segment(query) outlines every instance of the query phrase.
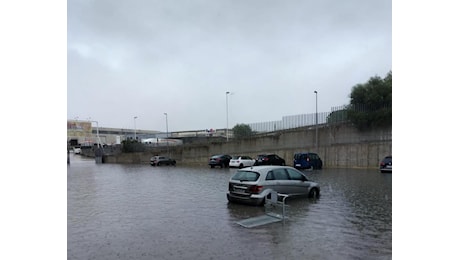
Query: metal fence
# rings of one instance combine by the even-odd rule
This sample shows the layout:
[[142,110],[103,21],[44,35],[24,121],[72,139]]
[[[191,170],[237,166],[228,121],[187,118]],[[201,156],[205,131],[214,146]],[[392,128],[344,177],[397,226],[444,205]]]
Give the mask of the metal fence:
[[[336,123],[347,121],[346,106],[341,106],[339,107],[333,107],[331,112],[324,112],[305,114],[292,115],[288,116],[283,116],[281,120],[277,121],[272,121],[256,123],[252,123],[248,124],[254,132],[268,132],[295,128],[309,126],[313,126],[317,124]],[[316,114],[317,116],[317,123],[316,120]]]
[[[254,132],[268,132],[288,129],[301,127],[305,126],[316,125],[316,113],[311,114],[305,114],[285,116],[279,121],[272,121],[248,124]],[[328,115],[331,113],[329,112],[322,112],[318,114],[318,124],[322,124],[326,123]]]
[[[283,130],[301,127],[312,126],[319,124],[335,124],[344,122],[349,121],[348,114],[350,110],[365,112],[374,112],[378,110],[378,109],[371,108],[363,106],[344,106],[331,107],[331,112],[321,112],[317,113],[317,123],[316,120],[316,113],[293,115],[287,116],[283,116],[281,120],[277,121],[272,121],[256,123],[252,123],[248,124],[254,132],[270,132],[279,130]],[[383,106],[383,109],[391,109],[391,104],[386,105],[388,106]]]

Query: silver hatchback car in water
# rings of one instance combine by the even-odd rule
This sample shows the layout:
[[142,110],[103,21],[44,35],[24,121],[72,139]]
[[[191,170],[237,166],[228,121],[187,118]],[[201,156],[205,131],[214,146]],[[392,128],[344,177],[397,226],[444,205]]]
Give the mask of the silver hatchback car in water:
[[263,205],[265,202],[265,197],[273,191],[291,196],[306,196],[314,198],[318,198],[320,193],[320,187],[318,183],[308,180],[304,174],[295,168],[288,166],[276,166],[271,165],[267,166],[256,166],[244,168],[239,170],[230,178],[227,194],[227,198],[229,202],[233,202],[256,205]]

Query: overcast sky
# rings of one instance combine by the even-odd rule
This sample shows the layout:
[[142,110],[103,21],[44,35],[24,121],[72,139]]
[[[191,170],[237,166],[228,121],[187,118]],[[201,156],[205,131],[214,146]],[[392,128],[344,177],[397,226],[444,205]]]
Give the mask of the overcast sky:
[[374,76],[384,77],[392,68],[392,0],[324,0],[320,1],[306,0],[275,1],[271,0],[195,0],[191,1],[119,0],[67,0],[67,119],[96,120],[101,127],[134,128],[164,131],[167,112],[169,131],[226,128],[226,102],[228,97],[228,116],[230,128],[239,123],[251,123],[280,120],[284,116],[315,113],[315,90],[318,90],[318,112],[328,112],[333,107],[348,104],[352,87]]

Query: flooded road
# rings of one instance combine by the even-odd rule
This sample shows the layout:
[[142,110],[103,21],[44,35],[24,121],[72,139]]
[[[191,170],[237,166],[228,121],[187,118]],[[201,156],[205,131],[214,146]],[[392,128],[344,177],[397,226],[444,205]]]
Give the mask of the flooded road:
[[392,174],[382,174],[377,170],[345,169],[326,169],[309,173],[309,177],[321,185],[321,197],[316,200],[302,198],[288,201],[287,218],[286,223],[279,222],[246,229],[235,222],[248,218],[264,215],[264,208],[227,203],[226,194],[229,179],[236,169],[211,169],[205,164],[199,167],[172,166],[156,167],[141,165],[98,164],[93,159],[71,154],[71,162],[67,169],[67,259],[392,259]]

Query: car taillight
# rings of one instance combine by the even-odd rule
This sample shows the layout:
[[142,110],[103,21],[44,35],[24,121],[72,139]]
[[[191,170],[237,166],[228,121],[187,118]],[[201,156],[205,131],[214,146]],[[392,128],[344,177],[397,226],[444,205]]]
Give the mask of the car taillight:
[[249,186],[248,189],[250,193],[255,193],[257,194],[261,192],[263,188],[263,186],[253,185],[254,186]]
[[268,158],[263,158],[264,161],[268,161]]

